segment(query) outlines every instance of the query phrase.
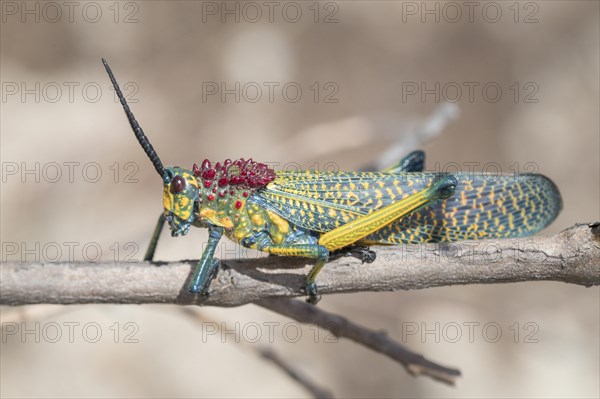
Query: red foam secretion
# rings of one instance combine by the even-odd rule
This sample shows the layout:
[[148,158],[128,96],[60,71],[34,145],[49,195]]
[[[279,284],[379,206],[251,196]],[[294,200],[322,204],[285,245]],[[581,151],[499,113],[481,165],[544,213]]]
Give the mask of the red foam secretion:
[[275,171],[262,163],[256,162],[251,159],[246,160],[243,158],[233,161],[227,159],[223,163],[219,162],[213,165],[208,159],[204,160],[199,168],[197,164],[193,164],[193,171],[194,175],[202,179],[204,187],[208,188],[212,186],[222,188],[229,186],[237,186],[237,188],[252,189],[263,187],[276,178]]

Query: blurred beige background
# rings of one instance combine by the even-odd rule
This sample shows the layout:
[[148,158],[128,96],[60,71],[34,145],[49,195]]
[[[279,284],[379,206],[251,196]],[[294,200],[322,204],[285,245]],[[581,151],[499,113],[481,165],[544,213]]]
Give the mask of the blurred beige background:
[[[599,3],[586,1],[504,2],[334,2],[256,3],[183,1],[46,3],[2,1],[1,54],[2,260],[141,259],[161,206],[161,183],[133,136],[99,60],[106,57],[130,100],[135,113],[165,164],[189,165],[203,160],[245,157],[306,168],[334,163],[341,169],[354,169],[371,161],[387,147],[420,126],[446,98],[454,101],[460,88],[460,116],[425,146],[429,166],[478,162],[479,171],[491,161],[505,172],[528,172],[531,165],[557,183],[565,204],[560,217],[541,234],[553,234],[576,223],[600,220],[599,63]],[[425,378],[412,379],[396,363],[346,341],[328,342],[325,332],[297,324],[252,305],[233,309],[201,308],[208,323],[196,323],[174,306],[35,306],[15,309],[2,307],[1,397],[304,397],[308,393],[251,350],[259,344],[271,345],[306,374],[341,397],[599,397],[599,289],[547,282],[501,285],[453,287],[410,292],[326,296],[319,306],[388,333],[435,361],[459,367],[464,375],[454,389]],[[206,234],[197,230],[177,240],[164,235],[157,252],[157,259],[199,258]],[[237,343],[231,334],[211,333],[222,322],[241,333],[247,345]],[[228,242],[222,245],[220,256],[252,256]],[[206,90],[237,87],[240,100]],[[270,322],[275,323],[272,344],[268,336]],[[291,101],[298,87],[303,91],[298,101]],[[406,335],[407,329],[417,326],[418,334]],[[256,325],[261,339],[252,344]]]

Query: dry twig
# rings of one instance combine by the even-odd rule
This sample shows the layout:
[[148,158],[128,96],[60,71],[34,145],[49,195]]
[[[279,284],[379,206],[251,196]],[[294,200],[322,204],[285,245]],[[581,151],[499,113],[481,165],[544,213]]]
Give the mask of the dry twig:
[[455,380],[461,375],[460,370],[439,365],[418,354],[411,351],[388,337],[385,332],[377,332],[356,324],[343,317],[324,311],[314,306],[296,300],[276,299],[269,299],[256,303],[259,305],[301,322],[313,324],[328,330],[337,337],[350,339],[375,351],[385,355],[400,363],[412,376],[424,375],[454,386]]
[[[354,258],[342,258],[328,264],[319,275],[318,282],[322,294],[369,291],[392,291],[454,285],[549,280],[591,286],[600,284],[600,240],[594,232],[599,228],[584,224],[575,226],[553,236],[498,240],[474,241],[446,244],[433,244],[374,247],[378,257],[373,264],[362,264]],[[187,279],[196,261],[140,263],[25,263],[11,262],[2,264],[0,271],[0,305],[20,305],[46,303],[63,304],[107,303],[162,303],[195,304],[218,306],[236,306],[269,298],[304,296],[303,288],[305,277],[311,266],[310,261],[302,258],[272,257],[247,260],[226,260],[212,285],[211,297],[205,298],[186,292]]]
[[[267,360],[280,369],[294,381],[301,386],[315,398],[329,399],[334,397],[330,391],[320,386],[283,358],[271,348],[261,345],[246,345],[242,345],[256,352],[258,355]],[[204,323],[209,322],[218,327],[218,323],[208,319],[202,314],[195,309],[186,307],[182,307],[182,312],[197,322]],[[245,342],[241,337],[236,336],[235,342],[245,344]],[[226,330],[231,332],[231,329]]]

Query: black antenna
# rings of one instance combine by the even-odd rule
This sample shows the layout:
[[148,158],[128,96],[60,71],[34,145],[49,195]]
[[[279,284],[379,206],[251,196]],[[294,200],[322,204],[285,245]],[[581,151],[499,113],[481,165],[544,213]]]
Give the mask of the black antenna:
[[156,152],[136,120],[127,103],[110,67],[103,57],[102,61],[120,101],[136,137],[141,146],[153,164],[156,170],[163,179],[165,175],[165,171],[161,161]]

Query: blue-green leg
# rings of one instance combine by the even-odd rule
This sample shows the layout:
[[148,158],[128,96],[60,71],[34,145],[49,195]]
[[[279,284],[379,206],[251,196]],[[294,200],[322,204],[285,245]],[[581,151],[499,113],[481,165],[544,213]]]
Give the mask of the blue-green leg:
[[158,241],[165,222],[165,216],[162,212],[159,217],[153,233],[148,247],[144,257],[144,261],[152,261],[154,256]]
[[209,229],[209,237],[206,249],[204,251],[193,273],[188,290],[193,293],[199,293],[203,295],[207,294],[210,283],[217,273],[220,263],[218,259],[214,258],[214,254],[223,232],[223,227],[211,226]]
[[308,296],[306,301],[314,305],[320,301],[321,297],[318,293],[318,287],[315,280],[317,275],[323,267],[329,260],[329,251],[323,246],[317,244],[317,259],[316,263],[310,271],[307,276],[306,283],[306,291]]
[[260,250],[276,255],[283,256],[295,256],[316,259],[316,263],[307,276],[305,289],[308,295],[307,302],[315,305],[320,299],[316,282],[315,281],[316,276],[329,259],[329,252],[327,248],[321,245],[315,244],[291,244],[287,245],[283,244],[278,245],[269,244],[259,247]]
[[326,263],[328,258],[318,259],[316,263],[311,270],[307,276],[306,283],[306,292],[308,296],[306,299],[307,302],[314,305],[320,301],[321,297],[318,293],[318,286],[315,280],[317,275],[321,270]]
[[423,172],[425,165],[425,154],[422,150],[417,150],[412,152],[405,157],[398,163],[388,168],[382,170],[381,172],[392,173],[415,172]]

